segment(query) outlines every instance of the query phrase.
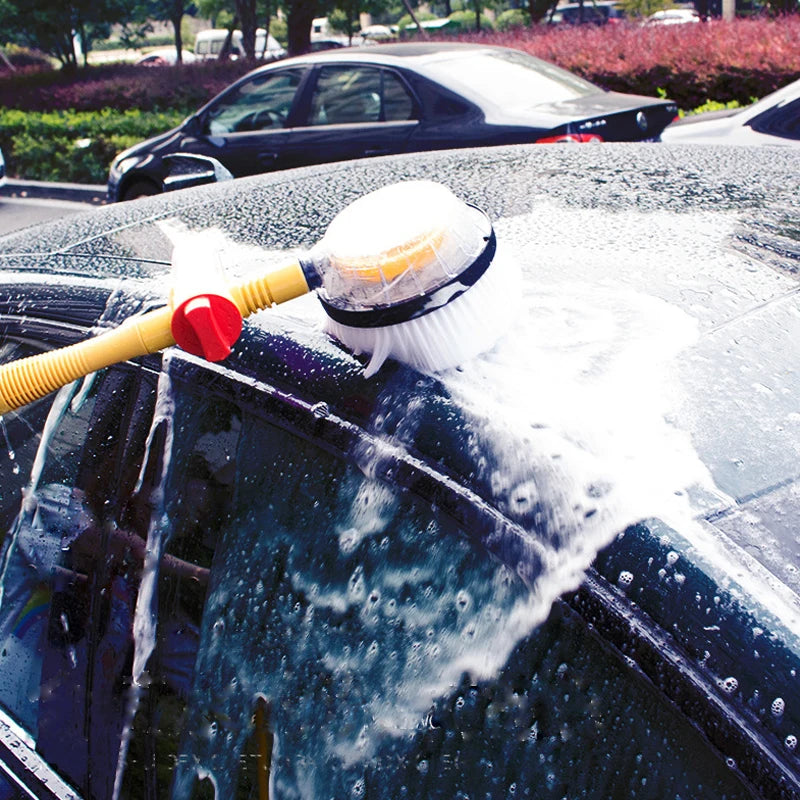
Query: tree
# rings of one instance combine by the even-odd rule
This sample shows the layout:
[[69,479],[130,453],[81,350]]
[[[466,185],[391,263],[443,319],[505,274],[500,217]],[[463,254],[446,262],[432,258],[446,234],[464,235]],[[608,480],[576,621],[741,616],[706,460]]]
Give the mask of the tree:
[[557,0],[528,0],[528,13],[532,23],[536,23],[542,20],[550,11],[556,7]]
[[287,19],[288,27],[287,34],[289,55],[301,54],[310,51],[310,32],[313,19],[319,15],[320,9],[319,0],[289,0],[289,5]]
[[134,24],[139,26],[138,32],[146,30],[150,20],[170,22],[173,28],[178,64],[182,62],[183,43],[181,27],[184,15],[195,5],[191,0],[141,0],[133,5],[129,4],[128,25]]
[[236,16],[242,33],[242,46],[245,52],[245,57],[250,60],[255,60],[255,44],[257,23],[256,0],[234,0]]
[[76,37],[81,40],[84,53],[88,52],[91,39],[99,33],[106,33],[110,24],[125,21],[129,15],[128,4],[123,0],[0,0],[0,24],[6,38],[30,47],[35,47],[57,58],[63,67],[74,68],[79,64],[75,44]]

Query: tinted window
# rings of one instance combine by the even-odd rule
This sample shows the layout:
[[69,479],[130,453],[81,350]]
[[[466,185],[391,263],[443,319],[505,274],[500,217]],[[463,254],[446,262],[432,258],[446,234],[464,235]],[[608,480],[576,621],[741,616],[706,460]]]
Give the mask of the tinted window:
[[294,97],[302,76],[302,70],[285,70],[280,72],[257,76],[226,95],[207,113],[206,129],[211,136],[285,127]]
[[[155,376],[123,366],[58,394],[30,476],[30,489],[13,525],[4,556],[0,700],[30,731],[39,751],[89,797],[111,798],[121,749],[125,758],[121,797],[252,798],[268,773],[275,797],[507,797],[549,787],[547,796],[564,797],[573,789],[594,800],[635,795],[647,784],[649,796],[738,796],[735,774],[657,692],[588,631],[582,621],[560,609],[537,631],[538,602],[516,573],[488,554],[449,514],[380,479],[387,454],[377,445],[342,454],[335,442],[315,439],[316,410],[301,418],[301,402],[275,420],[263,396],[240,385],[236,402],[198,387],[198,371]],[[388,385],[375,425],[389,412],[404,420],[401,438],[413,437],[415,396]]]
[[563,101],[600,91],[590,83],[566,71],[521,52],[504,51],[478,53],[464,57],[444,57],[430,64],[429,75],[442,84],[463,94],[467,97],[488,100],[500,108],[511,108],[526,107],[535,103]]
[[794,140],[800,139],[800,97],[790,102],[776,106],[752,119],[749,124],[751,128],[757,132]]
[[314,125],[400,121],[413,119],[414,104],[408,91],[399,77],[388,71],[366,67],[337,66],[325,67],[320,70],[312,101],[309,122]]

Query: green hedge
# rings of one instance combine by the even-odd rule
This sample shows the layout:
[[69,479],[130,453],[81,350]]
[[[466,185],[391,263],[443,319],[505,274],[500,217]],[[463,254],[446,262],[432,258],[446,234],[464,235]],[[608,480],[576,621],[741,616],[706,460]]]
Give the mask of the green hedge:
[[34,180],[46,180],[103,184],[107,181],[109,164],[117,153],[145,139],[174,127],[183,120],[181,113],[128,111],[120,112],[108,109],[97,112],[69,111],[47,112],[29,112],[11,109],[0,109],[0,146],[5,156],[9,176]]

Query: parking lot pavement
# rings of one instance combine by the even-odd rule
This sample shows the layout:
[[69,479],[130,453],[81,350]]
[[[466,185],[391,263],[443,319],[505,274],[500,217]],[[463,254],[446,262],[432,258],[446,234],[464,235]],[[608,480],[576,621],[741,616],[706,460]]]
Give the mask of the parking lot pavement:
[[87,203],[96,205],[103,204],[106,199],[106,185],[90,185],[70,183],[8,179],[6,185],[0,189],[0,200],[7,198],[14,198],[31,199],[36,198]]
[[64,216],[87,210],[91,205],[84,202],[79,202],[41,198],[21,198],[0,196],[0,236],[8,233]]

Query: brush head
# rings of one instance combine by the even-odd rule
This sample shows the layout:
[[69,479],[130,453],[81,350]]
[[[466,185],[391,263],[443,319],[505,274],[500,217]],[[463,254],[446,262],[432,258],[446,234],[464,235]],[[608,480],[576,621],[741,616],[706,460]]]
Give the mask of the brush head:
[[[357,353],[372,353],[366,376],[373,375],[390,355],[428,373],[455,366],[491,346],[499,334],[493,321],[485,325],[487,315],[494,315],[495,293],[509,291],[507,280],[487,280],[490,266],[496,261],[496,241],[490,221],[482,211],[459,200],[446,186],[428,181],[413,181],[387,186],[352,203],[333,220],[322,240],[309,254],[322,283],[318,294],[328,317],[325,329]],[[475,335],[475,327],[481,327],[481,334]],[[508,317],[500,310],[500,321]]]

